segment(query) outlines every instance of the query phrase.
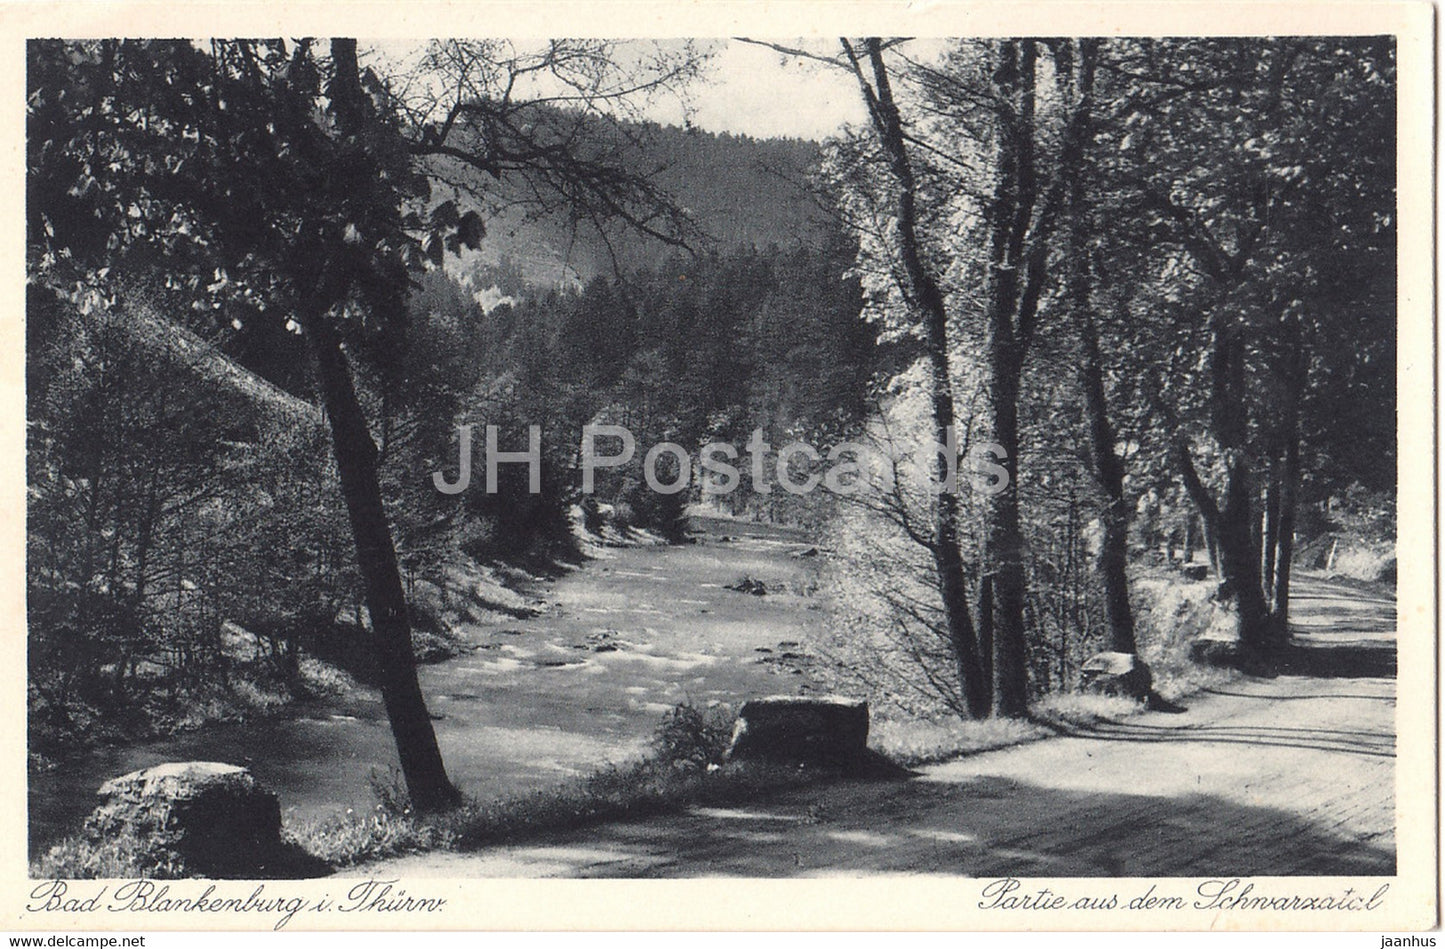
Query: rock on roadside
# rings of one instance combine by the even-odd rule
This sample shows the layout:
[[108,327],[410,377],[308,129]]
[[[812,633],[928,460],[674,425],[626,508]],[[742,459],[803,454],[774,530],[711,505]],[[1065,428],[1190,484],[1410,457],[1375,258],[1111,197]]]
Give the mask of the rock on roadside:
[[866,701],[838,696],[775,696],[747,701],[741,708],[727,755],[728,760],[762,760],[778,763],[799,763],[849,768],[866,758],[869,723],[869,710]]
[[108,780],[97,792],[103,801],[86,821],[86,834],[96,840],[131,835],[145,851],[159,856],[167,852],[178,854],[189,872],[223,878],[294,875],[297,849],[282,843],[280,806],[275,794],[259,785],[246,768],[218,762],[191,761],[162,764]]

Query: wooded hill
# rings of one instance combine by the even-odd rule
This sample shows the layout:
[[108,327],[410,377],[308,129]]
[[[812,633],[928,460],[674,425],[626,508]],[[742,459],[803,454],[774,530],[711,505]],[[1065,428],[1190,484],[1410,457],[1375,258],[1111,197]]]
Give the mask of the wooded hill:
[[[822,154],[817,143],[799,139],[763,139],[653,123],[628,123],[608,132],[619,153],[614,159],[642,170],[697,226],[688,241],[694,250],[726,253],[733,250],[817,246],[828,238],[829,224],[810,179]],[[510,294],[526,283],[538,287],[585,283],[594,277],[656,268],[676,250],[614,220],[586,218],[571,208],[541,210],[508,181],[495,182],[451,165],[440,174],[466,186],[456,190],[438,189],[437,200],[453,196],[461,207],[477,207],[488,224],[479,248],[457,264],[460,271],[476,270]]]

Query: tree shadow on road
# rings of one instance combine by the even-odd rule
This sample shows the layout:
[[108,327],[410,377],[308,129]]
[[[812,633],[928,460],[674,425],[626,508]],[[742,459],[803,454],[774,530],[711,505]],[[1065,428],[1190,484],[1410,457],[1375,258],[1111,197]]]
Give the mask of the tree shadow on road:
[[[1186,742],[1211,744],[1243,744],[1335,752],[1385,758],[1395,758],[1395,736],[1388,732],[1317,727],[1185,724],[1176,726],[1129,720],[1101,720],[1088,726],[1065,726],[1058,729],[1059,733],[1073,737],[1110,741],[1149,742]],[[1224,692],[1214,694],[1237,694]]]
[[1353,590],[1343,594],[1333,587],[1310,583],[1291,597],[1290,642],[1278,655],[1271,657],[1274,670],[1280,674],[1335,678],[1394,678],[1397,666],[1395,637],[1397,618],[1394,598]]
[[1280,809],[1247,806],[1212,795],[1159,796],[1071,791],[992,776],[976,776],[966,780],[929,780],[869,787],[848,782],[820,794],[739,808],[713,808],[662,821],[622,823],[506,849],[489,874],[524,876],[645,877],[771,877],[911,873],[990,877],[1393,875],[1395,868],[1394,844],[1332,832]]
[[1393,640],[1380,641],[1357,640],[1345,642],[1322,642],[1313,635],[1298,636],[1271,659],[1276,674],[1331,678],[1395,678],[1397,671],[1396,649]]

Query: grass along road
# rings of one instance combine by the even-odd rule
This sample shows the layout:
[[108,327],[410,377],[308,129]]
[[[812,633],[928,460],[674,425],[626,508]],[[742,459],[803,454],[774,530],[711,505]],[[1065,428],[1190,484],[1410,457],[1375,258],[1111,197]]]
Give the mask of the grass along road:
[[675,816],[607,825],[468,854],[434,853],[391,860],[365,868],[374,875],[472,877],[641,877],[858,875],[901,872],[980,876],[1360,875],[1393,873],[1395,865],[1393,599],[1303,577],[1295,610],[1303,673],[1239,681],[1191,697],[1181,715],[1150,712],[1061,734],[1051,739],[925,767],[912,780],[893,782],[846,781],[794,791],[745,807],[697,808]]

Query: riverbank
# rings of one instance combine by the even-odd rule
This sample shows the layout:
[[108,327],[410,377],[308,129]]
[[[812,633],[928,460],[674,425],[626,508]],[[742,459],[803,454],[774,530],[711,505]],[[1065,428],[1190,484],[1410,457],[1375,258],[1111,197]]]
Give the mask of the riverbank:
[[[281,796],[286,828],[336,866],[393,853],[502,840],[584,822],[664,812],[705,802],[753,799],[821,776],[719,767],[717,741],[710,759],[657,741],[660,723],[688,708],[712,719],[724,743],[737,705],[751,697],[824,691],[819,659],[808,650],[828,615],[817,584],[820,556],[798,531],[725,519],[703,519],[685,546],[600,547],[586,564],[528,589],[546,608],[530,618],[466,624],[470,648],[458,659],[419,670],[451,777],[474,803],[440,826],[412,820],[398,803],[391,740],[379,702],[363,690],[311,704],[298,716],[202,729],[183,736],[88,757],[79,768],[32,785],[32,857],[39,857],[55,838],[74,829],[93,804],[94,787],[111,776],[170,760],[218,760],[244,765]],[[1049,729],[1029,722],[902,723],[875,716],[874,748],[907,765],[1042,738]]]
[[[295,740],[298,723],[313,723],[323,729],[333,724],[374,718],[379,704],[375,689],[368,680],[369,650],[356,648],[357,632],[354,617],[343,615],[325,635],[313,631],[290,670],[267,653],[262,640],[233,623],[224,624],[221,648],[227,670],[223,678],[172,685],[159,681],[146,700],[117,715],[92,715],[74,723],[70,734],[50,740],[36,734],[37,723],[32,720],[27,766],[30,789],[30,827],[31,853],[76,825],[93,804],[93,792],[103,779],[163,760],[219,758],[249,764],[268,742]],[[436,582],[417,582],[412,589],[419,620],[413,633],[415,655],[422,669],[457,659],[477,648],[467,630],[479,624],[501,625],[543,612],[546,605],[533,592],[545,578],[511,565],[480,565],[460,556],[444,565]]]
[[[506,592],[494,576],[458,575],[450,599],[435,604],[462,638],[457,657],[418,669],[450,775],[464,792],[481,801],[540,791],[643,756],[659,719],[677,704],[737,703],[751,696],[821,689],[810,673],[815,661],[805,646],[824,614],[816,589],[816,557],[792,556],[809,549],[807,536],[787,529],[714,518],[699,522],[694,543],[668,547],[644,535],[591,544],[583,564],[562,567],[551,576],[532,575]],[[211,723],[152,740],[94,747],[30,778],[31,855],[75,828],[94,805],[94,789],[113,776],[169,760],[219,760],[249,767],[260,781],[278,792],[288,824],[371,810],[373,779],[389,782],[396,758],[380,697],[361,683],[241,721]],[[740,592],[744,579],[763,585],[762,591]]]
[[[459,808],[441,815],[413,814],[399,780],[372,782],[377,803],[363,810],[350,809],[317,819],[287,820],[284,832],[287,843],[310,864],[339,873],[360,865],[404,856],[466,854],[487,847],[539,839],[567,831],[584,831],[614,822],[669,818],[697,807],[762,806],[789,792],[850,780],[833,769],[725,761],[735,710],[719,705],[703,710],[682,704],[663,717],[645,755],[624,763],[605,766],[583,777],[526,793],[484,800],[468,797]],[[1065,730],[1090,727],[1140,712],[1140,705],[1122,699],[1097,696],[1075,696],[1040,704],[1033,719],[906,724],[895,722],[870,738],[876,780],[897,781],[914,775],[907,767],[1039,741]],[[77,835],[62,840],[32,860],[31,875],[38,878],[148,877],[170,878],[190,875],[179,856],[124,836],[96,841]]]

